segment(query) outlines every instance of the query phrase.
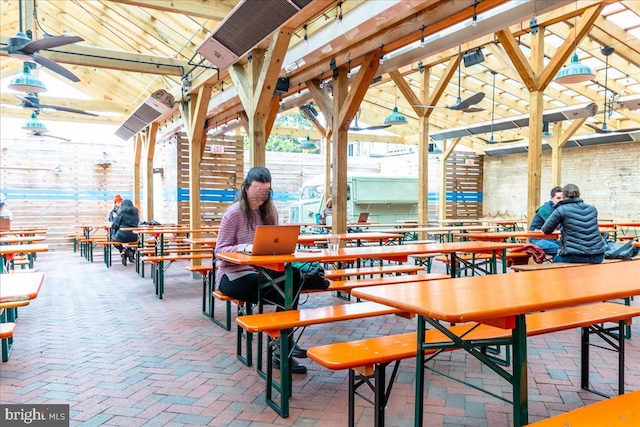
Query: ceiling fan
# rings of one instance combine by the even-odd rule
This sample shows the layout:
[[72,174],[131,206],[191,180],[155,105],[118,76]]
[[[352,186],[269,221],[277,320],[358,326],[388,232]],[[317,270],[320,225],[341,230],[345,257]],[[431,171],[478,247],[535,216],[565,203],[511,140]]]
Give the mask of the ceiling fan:
[[65,107],[51,105],[41,104],[37,94],[33,93],[27,93],[24,97],[17,94],[13,95],[21,101],[22,101],[21,106],[24,108],[33,110],[39,112],[46,112],[46,109],[56,110],[57,111],[81,114],[97,117],[97,114],[81,110]]
[[520,141],[523,138],[504,140],[498,141],[494,139],[494,129],[495,107],[495,81],[497,72],[493,70],[489,70],[493,76],[492,93],[492,105],[491,128],[491,135],[488,140],[484,138],[480,137],[478,138],[488,144],[507,143]]
[[374,130],[384,129],[389,127],[392,125],[390,124],[376,125],[364,127],[360,127],[358,123],[358,119],[360,115],[360,110],[358,110],[358,112],[354,118],[354,126],[350,127],[349,126],[349,131],[353,131],[355,132],[359,131]]
[[444,107],[431,106],[419,105],[414,105],[415,107],[430,108],[445,108],[456,111],[461,111],[466,113],[470,113],[477,112],[485,110],[478,107],[472,107],[482,101],[485,96],[485,92],[480,92],[473,95],[463,100],[462,101],[461,94],[461,56],[460,47],[459,47],[458,70],[458,94],[456,102],[454,104]]
[[85,40],[80,37],[67,35],[59,36],[51,36],[38,40],[32,40],[30,36],[31,31],[28,31],[29,35],[23,31],[22,16],[22,0],[19,0],[19,19],[20,29],[15,35],[8,38],[6,46],[0,47],[0,50],[6,51],[8,56],[25,61],[30,61],[35,62],[46,68],[75,82],[81,81],[80,79],[68,70],[51,60],[38,54],[37,52],[44,49],[49,49],[62,46],[73,43],[79,42]]
[[61,140],[66,142],[70,142],[72,140],[62,137],[60,137],[48,134],[48,132],[47,131],[39,130],[37,130],[32,131],[28,131],[27,134],[28,137],[42,137],[56,139]]
[[616,50],[612,47],[608,46],[601,47],[601,52],[605,57],[605,83],[604,87],[605,91],[604,102],[604,110],[602,128],[592,124],[586,124],[586,126],[592,129],[597,133],[603,134],[615,132],[618,133],[626,133],[638,131],[640,128],[612,129],[608,128],[606,123],[607,115],[611,117],[613,110],[613,99],[617,93],[612,92],[612,100],[607,102],[608,80],[608,57]]

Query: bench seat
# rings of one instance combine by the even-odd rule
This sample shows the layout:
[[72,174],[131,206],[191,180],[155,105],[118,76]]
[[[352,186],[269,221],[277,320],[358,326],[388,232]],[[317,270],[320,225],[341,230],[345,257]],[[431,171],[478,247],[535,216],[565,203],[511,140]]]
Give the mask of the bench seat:
[[[7,362],[13,346],[13,338],[15,331],[16,324],[13,322],[3,322],[0,323],[0,341],[2,362]],[[12,310],[29,305],[30,301],[27,296],[23,297],[16,297],[17,300],[1,302],[0,305],[0,317],[4,320],[8,318],[10,319],[3,310]]]
[[[607,302],[603,302],[530,314],[526,316],[527,337],[577,328],[583,328],[581,379],[581,387],[588,390],[589,335],[598,334],[606,334],[609,345],[619,352],[619,368],[618,385],[619,393],[624,393],[624,341],[623,326],[630,324],[633,317],[640,316],[640,308]],[[402,334],[379,337],[312,347],[307,350],[308,357],[321,365],[333,370],[349,369],[350,385],[349,410],[350,420],[353,420],[354,402],[357,387],[356,383],[363,379],[378,375],[389,363],[416,356],[417,332]],[[467,341],[480,344],[485,340],[493,340],[510,337],[512,331],[482,324],[469,323],[447,328],[460,337],[463,332]],[[425,343],[433,345],[425,354],[434,354],[441,350],[454,350],[453,344],[440,330],[426,330]],[[380,405],[375,412],[384,415],[384,407],[388,395],[383,381],[375,386],[376,400]],[[595,325],[606,322],[617,322],[619,327],[607,329]]]
[[152,264],[151,274],[156,290],[156,296],[160,299],[162,299],[164,291],[164,271],[165,269],[164,262],[168,262],[171,263],[175,261],[190,260],[212,259],[212,253],[193,253],[191,254],[172,254],[161,256],[139,256],[138,259],[140,263],[140,267],[142,268],[142,275],[144,278],[144,263],[148,263]]
[[345,277],[365,275],[384,274],[415,274],[423,269],[422,267],[413,265],[388,265],[384,266],[380,266],[356,268],[338,269],[325,271],[325,279],[332,280]]
[[[513,271],[519,272],[522,271],[533,271],[550,269],[557,268],[577,267],[578,266],[591,265],[589,264],[579,263],[557,262],[552,262],[550,263],[536,264],[514,265],[510,267]],[[608,263],[624,261],[619,259],[604,259],[602,263]]]
[[630,427],[637,424],[640,419],[640,390],[617,396],[560,414],[551,417],[534,423],[528,424],[531,427],[587,427],[596,426],[619,427]]
[[350,280],[331,281],[327,291],[344,292],[349,292],[355,288],[392,284],[407,283],[407,282],[422,281],[446,279],[450,278],[449,275],[442,273],[427,273],[423,274],[415,274],[395,276],[387,276],[375,278],[369,278]]

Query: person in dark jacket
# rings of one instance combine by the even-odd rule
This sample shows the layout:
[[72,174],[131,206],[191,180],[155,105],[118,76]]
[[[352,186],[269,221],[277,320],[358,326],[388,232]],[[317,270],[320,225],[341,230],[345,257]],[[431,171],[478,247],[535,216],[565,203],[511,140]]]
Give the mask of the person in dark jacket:
[[[121,230],[125,228],[137,227],[139,223],[139,214],[138,210],[129,199],[124,199],[122,202],[119,210],[111,226],[112,236],[112,241],[123,242],[134,242],[138,240],[138,235],[130,231]],[[122,263],[125,267],[127,264],[127,259],[133,263],[135,253],[133,249],[129,248],[125,249],[122,245],[114,245],[119,251],[121,255]]]
[[[553,211],[557,203],[564,199],[562,187],[557,186],[552,189],[550,193],[550,199],[537,209],[529,228],[530,231],[539,231],[544,223],[549,217]],[[559,248],[559,241],[551,239],[537,239],[531,238],[529,242],[538,246],[547,254],[552,255],[556,255]]]
[[562,230],[559,253],[553,257],[553,262],[587,263],[596,264],[603,262],[606,244],[598,229],[597,208],[585,203],[580,197],[580,192],[576,184],[567,184],[563,189],[564,200],[560,201],[550,216],[541,227],[542,232],[546,234],[552,233],[561,224]]

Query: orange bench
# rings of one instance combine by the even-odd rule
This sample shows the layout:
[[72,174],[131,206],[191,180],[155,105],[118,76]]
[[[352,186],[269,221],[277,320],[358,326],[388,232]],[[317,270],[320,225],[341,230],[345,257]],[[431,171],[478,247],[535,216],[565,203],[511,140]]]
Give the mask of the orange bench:
[[164,290],[164,274],[165,268],[164,263],[169,261],[169,265],[175,261],[185,260],[212,259],[212,253],[195,253],[193,254],[186,254],[182,255],[178,254],[172,254],[161,256],[150,256],[138,257],[142,271],[142,275],[144,278],[144,263],[147,262],[152,264],[151,275],[156,288],[156,296],[160,299],[162,299]]
[[413,265],[388,265],[384,266],[380,266],[355,268],[328,270],[325,271],[325,278],[329,280],[339,279],[341,278],[353,276],[375,275],[380,274],[380,275],[389,274],[415,274],[423,269],[422,267]]
[[[7,362],[11,351],[13,347],[13,337],[16,324],[13,322],[2,322],[0,325],[0,339],[2,362]],[[16,309],[30,304],[29,297],[26,295],[22,297],[17,297],[12,301],[7,301],[0,303],[0,316],[3,320],[6,318],[5,309]]]
[[638,424],[638,420],[640,420],[640,389],[633,392],[621,395],[605,400],[590,404],[586,406],[553,416],[549,418],[530,424],[529,427],[589,427],[596,426],[619,427],[630,427]]
[[[280,338],[281,331],[293,336],[293,329],[326,323],[364,318],[392,314],[407,316],[412,316],[395,308],[373,302],[358,303],[337,305],[304,309],[256,314],[236,317],[236,322],[240,327],[249,333],[266,333],[268,338],[267,343],[267,362],[266,372],[262,371],[262,339],[260,334],[258,341],[258,351],[257,372],[266,379],[266,402],[283,417],[288,416],[288,402],[291,395],[291,377],[281,378],[280,385],[273,380],[273,356],[271,350],[275,345],[273,341]],[[274,388],[280,392],[280,406],[272,398]]]
[[[400,360],[416,356],[417,333],[409,333],[331,344],[309,348],[307,352],[309,358],[330,369],[335,370],[349,369],[349,420],[353,422],[355,397],[359,385],[368,384],[373,377],[376,407],[375,411],[376,417],[384,417],[384,408],[390,392],[393,380],[385,391],[385,367],[394,361],[396,373]],[[624,325],[630,325],[633,317],[640,316],[640,309],[616,303],[605,302],[530,314],[526,316],[527,335],[532,336],[583,327],[581,379],[582,388],[590,391],[589,386],[589,336],[594,334],[608,337],[604,340],[619,354],[619,370],[618,385],[619,393],[624,393]],[[479,347],[489,342],[508,338],[512,331],[481,324],[470,323],[461,325],[451,326],[449,330],[458,336],[464,334],[466,340]],[[442,351],[456,349],[451,341],[439,330],[427,330],[425,342],[433,346],[426,353],[434,356]],[[616,328],[607,328],[597,325],[606,322],[618,322]]]

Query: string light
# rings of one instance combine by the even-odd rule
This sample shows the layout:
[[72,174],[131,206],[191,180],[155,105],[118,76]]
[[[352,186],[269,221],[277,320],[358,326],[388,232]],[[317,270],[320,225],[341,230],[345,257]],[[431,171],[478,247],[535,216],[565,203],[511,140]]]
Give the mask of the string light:
[[383,49],[384,45],[381,45],[380,48],[379,64],[382,65],[384,62],[384,58]]
[[351,67],[350,65],[351,61],[349,58],[348,63],[348,67],[347,78],[351,78]]
[[301,95],[301,90],[300,92],[301,85],[299,82],[298,86],[298,90],[296,94],[296,97],[300,97]]
[[476,27],[478,23],[477,18],[476,8],[477,6],[477,0],[474,0],[473,11],[473,15],[471,25],[474,27]]
[[424,47],[425,45],[425,40],[424,35],[425,25],[422,25],[421,30],[420,47]]
[[339,2],[338,4],[338,8],[339,12],[337,16],[338,23],[341,27],[343,19],[342,8],[342,2]]
[[324,87],[324,81],[322,79],[322,74],[321,73],[319,77],[320,81],[319,86],[322,90]]
[[308,45],[308,37],[307,30],[307,26],[306,24],[303,26],[304,30],[304,34],[303,39],[305,46]]

